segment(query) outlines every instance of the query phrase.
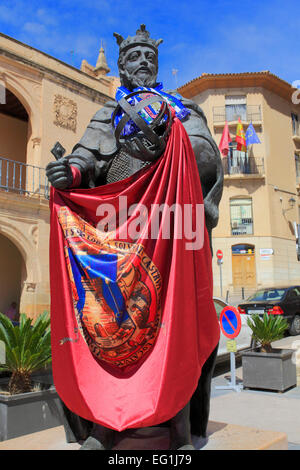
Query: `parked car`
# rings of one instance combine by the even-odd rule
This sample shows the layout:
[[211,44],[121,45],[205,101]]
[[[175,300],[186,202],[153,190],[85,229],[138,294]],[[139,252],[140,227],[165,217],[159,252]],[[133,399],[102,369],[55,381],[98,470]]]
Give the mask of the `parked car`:
[[298,285],[287,287],[281,287],[265,288],[258,290],[255,294],[251,296],[243,303],[239,304],[238,308],[240,313],[248,315],[255,314],[263,315],[264,313],[268,313],[270,315],[283,315],[287,320],[289,324],[289,331],[290,335],[300,335],[300,286]]
[[[250,349],[252,346],[252,334],[251,330],[247,324],[247,319],[245,315],[241,315],[241,330],[239,334],[235,339],[237,346],[237,353],[238,353],[246,349]],[[217,363],[222,362],[228,359],[230,354],[227,350],[227,346],[226,344],[229,339],[221,332],[220,339],[217,358]],[[214,297],[213,299],[218,318],[219,318],[223,308],[229,306],[222,298]]]

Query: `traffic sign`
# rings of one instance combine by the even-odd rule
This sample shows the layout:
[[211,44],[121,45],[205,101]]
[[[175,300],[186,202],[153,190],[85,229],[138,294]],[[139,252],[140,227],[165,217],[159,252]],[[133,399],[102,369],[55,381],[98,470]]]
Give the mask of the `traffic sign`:
[[218,259],[222,259],[223,258],[223,254],[222,250],[218,249],[216,253],[216,255]]
[[240,333],[241,327],[241,318],[239,313],[236,308],[231,306],[227,306],[221,311],[220,320],[220,326],[223,333],[231,341],[227,341],[227,349],[230,353],[230,363],[231,377],[230,382],[226,385],[214,387],[217,389],[231,389],[237,392],[241,392],[241,384],[237,385],[236,380],[236,375],[235,354],[237,347],[236,343],[233,339]]
[[226,306],[228,307],[224,307],[220,315],[220,326],[223,333],[227,338],[232,339],[238,336],[240,332],[241,328],[241,319],[240,314],[236,308],[231,306]]

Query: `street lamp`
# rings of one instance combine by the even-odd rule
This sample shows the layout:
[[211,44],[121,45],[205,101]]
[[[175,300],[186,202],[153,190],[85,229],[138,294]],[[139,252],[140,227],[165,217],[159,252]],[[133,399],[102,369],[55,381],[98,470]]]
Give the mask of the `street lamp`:
[[[294,207],[296,203],[296,199],[292,196],[288,199],[288,207],[284,209],[282,206],[282,211],[284,215],[287,211],[288,211],[294,208]],[[281,204],[283,203],[283,199],[281,196],[280,199]]]
[[295,198],[294,197],[290,197],[290,199],[288,201],[291,209],[292,208],[295,206],[296,202]]

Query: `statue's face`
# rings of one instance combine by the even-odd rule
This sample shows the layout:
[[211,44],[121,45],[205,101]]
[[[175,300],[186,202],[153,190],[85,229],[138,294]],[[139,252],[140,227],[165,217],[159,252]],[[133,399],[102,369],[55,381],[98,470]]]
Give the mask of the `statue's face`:
[[131,90],[134,88],[141,86],[152,87],[156,84],[156,80],[158,71],[158,58],[156,53],[151,47],[145,46],[137,46],[129,49],[125,53],[122,62],[120,65],[120,76],[122,84]]

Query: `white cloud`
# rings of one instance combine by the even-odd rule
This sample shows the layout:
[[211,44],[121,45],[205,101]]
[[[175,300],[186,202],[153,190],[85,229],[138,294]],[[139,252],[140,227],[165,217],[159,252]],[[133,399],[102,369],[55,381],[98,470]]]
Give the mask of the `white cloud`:
[[78,36],[77,36],[74,42],[74,46],[73,48],[75,53],[84,57],[90,57],[95,55],[95,52],[99,50],[101,41],[98,37],[91,35],[86,35],[82,34]]
[[28,22],[24,24],[23,29],[25,31],[34,35],[40,35],[38,36],[45,34],[47,31],[45,25],[35,22]]
[[58,24],[57,17],[57,13],[51,11],[47,9],[41,8],[37,10],[36,15],[40,22],[46,25],[50,26],[54,26]]
[[0,19],[4,22],[14,26],[18,24],[21,12],[14,7],[7,7],[4,5],[0,5]]

